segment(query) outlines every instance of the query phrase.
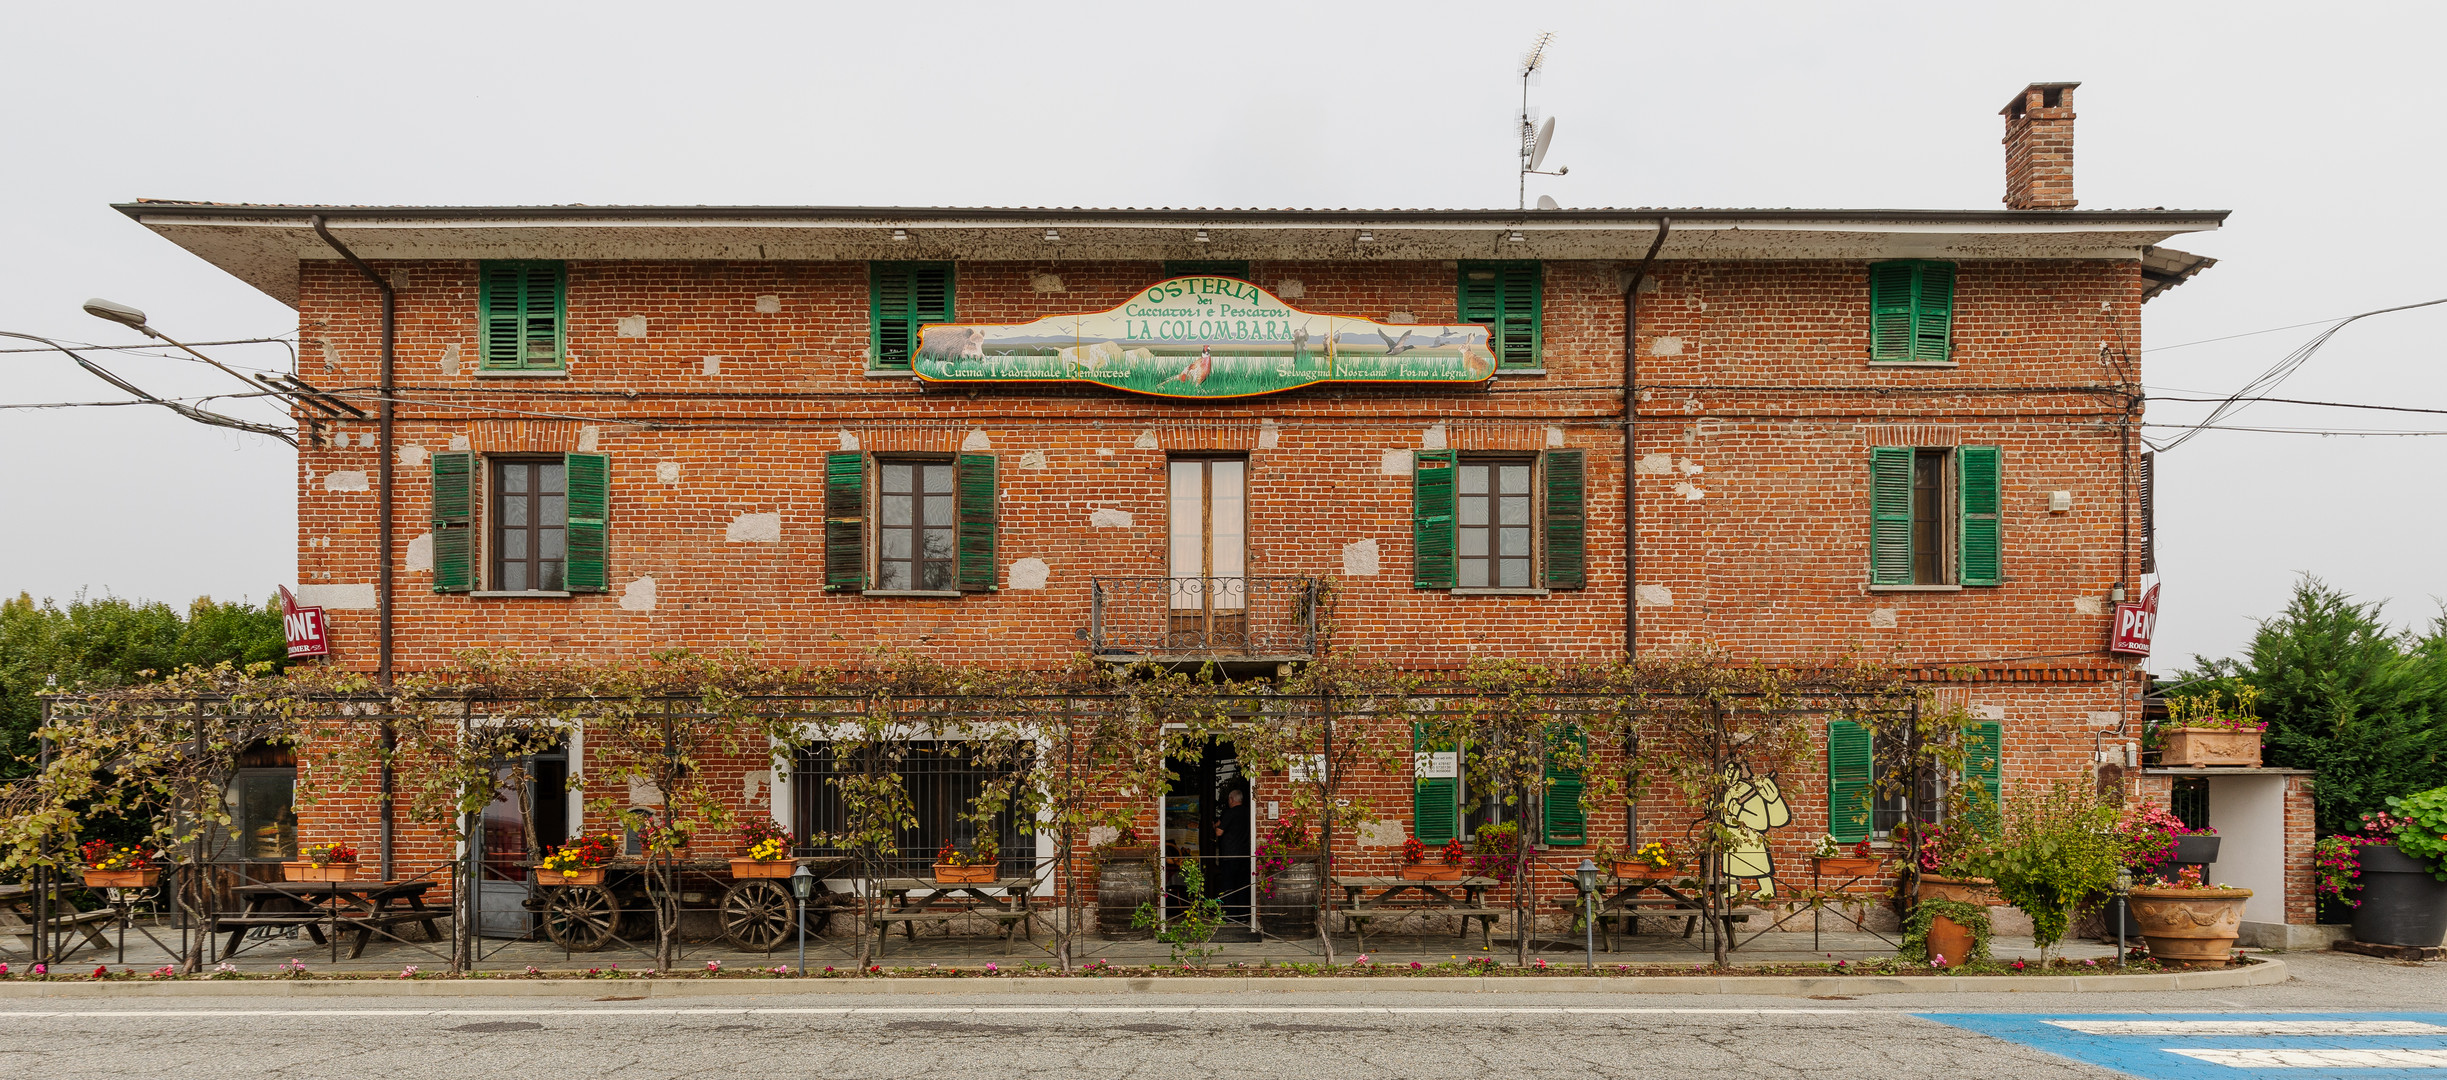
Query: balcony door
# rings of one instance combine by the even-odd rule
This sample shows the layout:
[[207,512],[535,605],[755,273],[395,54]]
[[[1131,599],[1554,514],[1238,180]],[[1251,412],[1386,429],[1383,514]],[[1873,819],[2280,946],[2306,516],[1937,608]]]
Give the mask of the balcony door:
[[1234,458],[1173,459],[1169,476],[1169,647],[1175,649],[1206,649],[1247,644],[1246,459]]

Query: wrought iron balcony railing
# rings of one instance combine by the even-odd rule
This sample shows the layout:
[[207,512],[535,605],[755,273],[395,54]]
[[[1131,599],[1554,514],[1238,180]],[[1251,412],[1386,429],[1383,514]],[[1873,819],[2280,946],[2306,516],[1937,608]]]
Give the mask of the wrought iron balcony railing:
[[1089,641],[1096,656],[1115,657],[1287,660],[1309,658],[1316,652],[1321,581],[1309,576],[1252,576],[1248,577],[1101,577],[1095,579]]

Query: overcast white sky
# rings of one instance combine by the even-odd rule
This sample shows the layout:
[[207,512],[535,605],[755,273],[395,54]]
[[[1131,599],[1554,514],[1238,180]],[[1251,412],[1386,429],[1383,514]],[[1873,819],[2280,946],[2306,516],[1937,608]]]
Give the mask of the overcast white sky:
[[[1784,4],[1304,3],[758,5],[503,4],[23,4],[12,7],[0,91],[0,329],[121,345],[136,336],[77,310],[97,294],[141,306],[165,332],[195,340],[291,335],[295,313],[146,232],[105,205],[134,197],[373,204],[784,204],[1483,207],[1512,200],[1508,128],[1518,55],[1541,28],[1558,32],[1536,100],[1561,128],[1552,160],[1572,173],[1534,185],[1568,206],[1991,208],[2002,189],[1999,107],[2028,80],[2080,80],[2076,190],[2084,207],[2233,209],[2224,232],[2177,242],[2222,264],[2147,306],[2145,380],[2159,396],[2214,396],[2237,388],[2319,327],[2186,344],[2444,296],[2438,60],[2447,7],[2435,4]],[[261,597],[293,576],[293,456],[286,446],[135,407],[0,412],[0,593]],[[2159,511],[2166,596],[2156,670],[2237,649],[2304,571],[2426,623],[2447,591],[2438,545],[2447,436],[2383,438],[2212,432],[2161,458]],[[2342,332],[2279,396],[2447,409],[2446,307],[2367,320]],[[0,403],[123,399],[56,354],[0,353]],[[2447,431],[2447,417],[2258,404],[2231,422],[2262,426]],[[230,390],[228,378],[190,362],[120,356],[113,367],[163,395]],[[232,363],[285,368],[282,347],[210,349]],[[2151,420],[2180,423],[2208,406],[2157,402]]]

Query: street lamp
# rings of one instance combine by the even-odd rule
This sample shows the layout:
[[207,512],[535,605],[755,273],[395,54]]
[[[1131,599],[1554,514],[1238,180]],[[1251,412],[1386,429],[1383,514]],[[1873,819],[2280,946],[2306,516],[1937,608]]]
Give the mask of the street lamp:
[[166,342],[248,385],[250,390],[259,389],[251,380],[191,347],[150,327],[145,312],[132,306],[99,297],[87,299],[82,309],[90,315],[131,328],[151,338]]
[[1600,870],[1589,858],[1584,858],[1574,872],[1575,881],[1583,896],[1582,910],[1584,925],[1586,968],[1594,970],[1594,925],[1597,914],[1596,896],[1600,886]]
[[2120,867],[2115,878],[2114,888],[2116,916],[2117,960],[2119,969],[2126,966],[2127,948],[2125,942],[2125,927],[2128,920],[2128,895],[2134,883],[2130,867]]
[[805,903],[812,893],[816,878],[805,863],[799,863],[790,878],[791,888],[794,898],[794,920],[797,924],[798,934],[798,965],[800,973],[804,975],[806,967],[806,932],[804,916]]

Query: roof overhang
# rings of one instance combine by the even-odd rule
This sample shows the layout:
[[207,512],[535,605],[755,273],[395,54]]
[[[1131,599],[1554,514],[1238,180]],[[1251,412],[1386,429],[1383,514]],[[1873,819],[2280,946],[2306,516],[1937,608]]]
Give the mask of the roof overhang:
[[2145,286],[2142,298],[2144,303],[2181,284],[2216,264],[2217,259],[2159,246],[2151,246],[2143,249],[2141,256],[2142,272]]
[[1648,210],[1460,211],[1436,210],[1190,210],[831,207],[420,207],[278,206],[139,201],[115,209],[284,303],[297,303],[299,261],[338,258],[310,229],[315,216],[358,255],[370,260],[513,259],[723,261],[947,260],[992,261],[1219,259],[1369,261],[1473,259],[1632,260],[1645,256],[1662,220],[1671,218],[1671,233],[1658,258],[1671,260],[1978,259],[2139,259],[2143,249],[2176,235],[2219,228],[2225,211]]

